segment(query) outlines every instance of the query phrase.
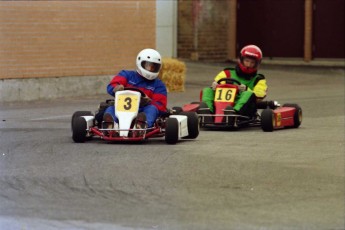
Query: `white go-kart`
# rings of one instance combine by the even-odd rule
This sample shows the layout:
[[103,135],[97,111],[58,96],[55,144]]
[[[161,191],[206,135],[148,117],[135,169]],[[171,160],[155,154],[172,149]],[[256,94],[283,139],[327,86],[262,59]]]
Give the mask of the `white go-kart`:
[[[167,144],[175,144],[181,139],[194,139],[198,137],[199,133],[199,123],[197,114],[194,112],[186,112],[176,111],[172,109],[167,111],[165,114],[158,117],[153,126],[148,128],[147,125],[138,124],[141,122],[138,118],[140,99],[146,95],[141,90],[134,88],[124,88],[126,89],[115,93],[115,98],[101,103],[94,116],[91,111],[78,111],[73,114],[71,123],[72,129],[72,138],[74,142],[81,143],[96,137],[104,140],[117,142],[122,141],[132,141],[139,142],[151,138],[164,137]],[[103,121],[104,110],[111,105],[115,105],[115,113],[118,119],[118,123],[112,121],[111,123]]]

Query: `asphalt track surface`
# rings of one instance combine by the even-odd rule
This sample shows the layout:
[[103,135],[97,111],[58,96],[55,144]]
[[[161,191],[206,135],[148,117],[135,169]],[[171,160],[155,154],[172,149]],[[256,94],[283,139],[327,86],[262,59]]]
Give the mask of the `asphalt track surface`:
[[[72,143],[70,120],[72,113],[80,109],[94,111],[106,95],[78,98],[67,98],[51,101],[40,101],[21,103],[0,104],[0,230],[32,229],[53,230],[58,229],[193,229],[197,230],[244,229],[344,229],[345,200],[344,157],[344,69],[285,67],[263,67],[261,72],[265,74],[269,85],[269,100],[276,100],[282,103],[298,103],[303,109],[303,124],[297,129],[288,129],[265,133],[259,128],[249,128],[237,131],[212,131],[202,130],[196,140],[182,141],[175,145],[167,145],[163,139],[151,139],[143,144],[111,144],[96,140],[82,144]],[[198,100],[199,90],[210,83],[223,66],[215,64],[199,63],[187,63],[186,91],[182,93],[169,93],[169,107],[179,105]]]

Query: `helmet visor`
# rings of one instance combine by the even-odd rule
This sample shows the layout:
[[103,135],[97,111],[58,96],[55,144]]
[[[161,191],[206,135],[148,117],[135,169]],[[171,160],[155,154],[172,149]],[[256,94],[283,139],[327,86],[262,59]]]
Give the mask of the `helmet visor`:
[[242,63],[245,67],[250,68],[256,68],[258,65],[259,64],[257,59],[250,56],[244,56],[242,59]]
[[148,71],[154,73],[155,73],[159,72],[161,65],[161,64],[156,63],[147,61],[143,61],[141,64],[142,68],[143,68]]

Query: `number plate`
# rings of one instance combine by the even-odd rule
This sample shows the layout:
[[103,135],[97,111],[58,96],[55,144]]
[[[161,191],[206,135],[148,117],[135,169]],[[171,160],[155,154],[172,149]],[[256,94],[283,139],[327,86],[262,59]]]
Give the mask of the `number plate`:
[[116,111],[127,112],[134,112],[138,111],[138,105],[139,105],[138,101],[138,97],[135,95],[127,95],[123,94],[117,96],[117,104]]
[[237,92],[237,89],[235,88],[217,88],[215,92],[215,100],[213,101],[220,102],[233,102],[235,101],[235,97]]

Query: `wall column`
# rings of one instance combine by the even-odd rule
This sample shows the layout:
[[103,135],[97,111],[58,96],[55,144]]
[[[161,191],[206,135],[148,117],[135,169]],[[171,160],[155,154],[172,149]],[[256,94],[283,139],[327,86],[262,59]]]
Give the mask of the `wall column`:
[[304,61],[308,62],[312,60],[312,28],[313,8],[313,0],[305,0],[305,19],[304,38]]
[[228,24],[228,40],[227,49],[228,57],[227,55],[228,60],[232,60],[236,59],[236,46],[237,28],[236,23],[237,25],[237,0],[228,0],[229,11]]

